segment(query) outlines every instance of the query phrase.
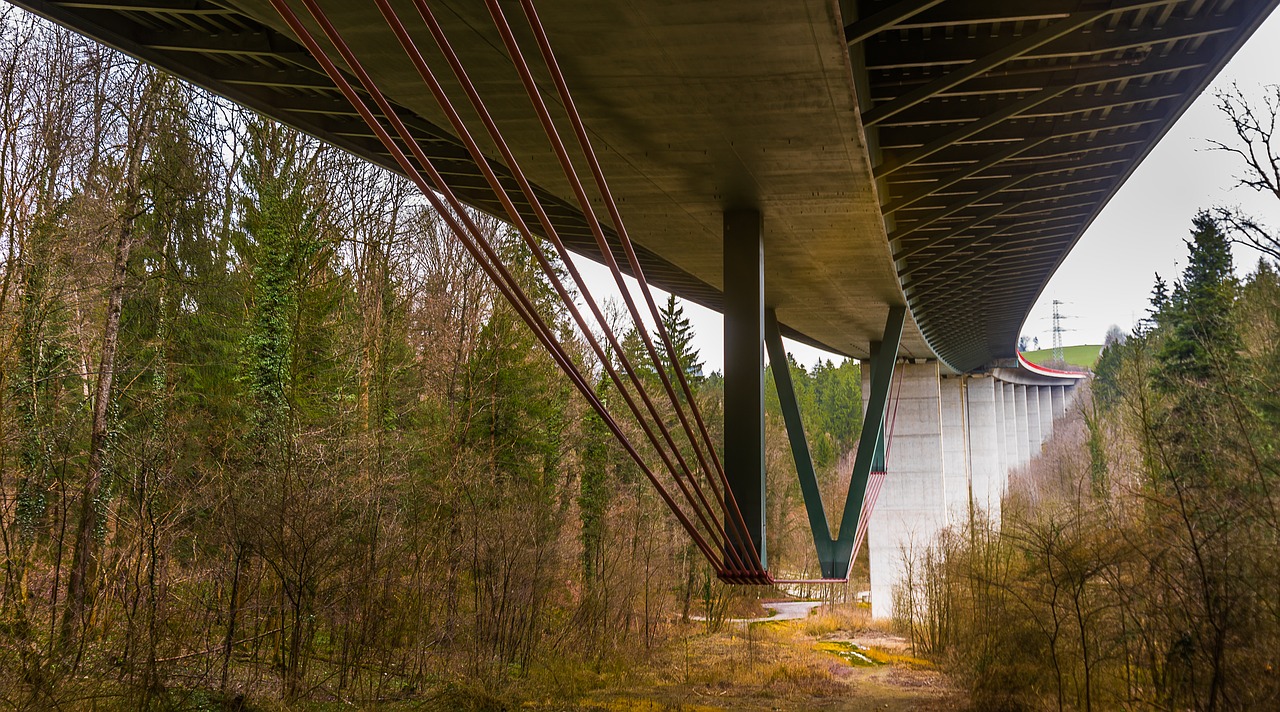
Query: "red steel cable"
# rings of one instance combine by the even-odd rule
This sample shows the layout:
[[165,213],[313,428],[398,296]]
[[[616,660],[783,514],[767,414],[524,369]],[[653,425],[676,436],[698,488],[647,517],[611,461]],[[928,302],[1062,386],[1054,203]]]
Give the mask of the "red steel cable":
[[[273,6],[302,42],[406,173],[414,182],[502,294],[529,326],[560,367],[597,412],[654,486],[708,560],[715,561],[709,546],[649,468],[555,338],[490,245],[417,143],[408,132],[383,95],[375,88],[369,92],[387,119],[393,124],[453,210],[451,214],[430,186],[312,36],[284,0],[270,0]],[[302,0],[317,21],[324,24],[328,21],[311,0]],[[363,84],[368,80],[368,75],[360,76]],[[352,71],[363,74],[356,64]]]
[[[485,1],[546,133],[553,138],[558,158],[592,230],[602,254],[636,323],[642,324],[643,320],[627,286],[580,180],[555,127],[509,24],[495,0]],[[557,65],[551,56],[548,64],[585,153],[604,192],[602,196],[610,208],[620,240],[632,263],[632,267],[661,334],[665,334],[659,315],[621,220],[593,153]],[[744,542],[745,522],[728,486],[726,477],[704,424],[701,429],[723,486],[723,496],[728,513],[734,515],[737,526],[728,528],[738,543],[752,556],[754,573],[764,571],[754,544]],[[687,432],[691,429],[664,368],[659,367],[657,371]],[[640,328],[639,332],[653,361],[660,366],[661,360],[646,331]],[[696,439],[690,438],[704,467],[710,469]],[[691,409],[696,409],[696,403],[690,391],[686,391]],[[546,59],[550,50],[549,44],[539,42]],[[688,388],[683,374],[677,366],[677,375]],[[535,21],[535,35],[541,26]]]
[[[537,41],[543,59],[549,70],[583,153],[592,171],[597,187],[613,221],[621,244],[655,323],[659,335],[666,349],[692,413],[706,444],[723,486],[725,501],[731,506],[740,530],[735,526],[734,531],[739,544],[746,531],[745,521],[729,486],[727,476],[719,459],[702,415],[683,371],[679,366],[678,356],[666,330],[614,198],[551,46],[544,28],[531,0],[521,0],[522,9]],[[750,542],[744,546],[751,554],[757,570],[764,570],[754,543]],[[678,400],[673,396],[673,401],[677,407],[677,414],[685,428],[689,426]],[[671,386],[662,370],[664,386],[670,390]],[[491,11],[496,5],[496,0],[489,0]],[[646,345],[652,352],[653,348],[646,336]]]
[[[377,6],[422,79],[427,85],[519,232],[562,299],[609,376],[617,387],[654,447],[661,455],[704,526],[724,537],[725,531],[651,399],[559,237],[557,232],[436,19],[424,2],[415,0],[415,5],[458,80],[537,216],[549,240],[554,246],[604,334],[616,352],[650,414],[694,489],[701,506],[691,498],[626,387],[555,272],[526,222],[502,186],[402,22],[386,0],[374,0]],[[738,566],[745,566],[732,548],[726,548],[727,556]],[[709,515],[713,523],[705,521]]]
[[[732,559],[732,564],[746,568],[735,550],[724,543],[727,538],[725,529],[714,516],[715,509],[710,505],[688,466],[681,455],[655,411],[655,420],[664,430],[664,436],[672,448],[684,469],[696,493],[697,501],[685,485],[679,478],[677,471],[658,444],[647,424],[642,417],[637,417],[637,421],[645,431],[674,478],[686,500],[694,509],[700,522],[707,528],[709,532],[719,536],[713,539],[723,558]],[[592,338],[590,330],[581,319],[581,315],[577,311],[572,302],[572,298],[568,295],[554,271],[547,262],[536,241],[532,240],[532,235],[526,235],[526,241],[534,251],[548,277],[556,288],[566,306],[576,316],[580,328],[588,338]],[[331,23],[324,20],[323,24],[327,25],[326,34],[331,34],[330,39],[344,54],[344,58],[349,64],[357,65],[358,61],[350,52],[349,48],[343,43]],[[639,413],[622,384],[618,384],[621,392],[631,408],[635,416]],[[360,72],[365,75],[363,80],[366,84],[366,90],[376,93],[377,89],[360,67]],[[456,120],[455,111],[455,125],[466,138],[470,138],[460,120]],[[438,82],[429,81],[438,98],[444,97],[439,88]],[[495,190],[495,194],[501,199],[507,199],[506,195],[499,185]],[[453,112],[453,106],[444,98],[445,103],[441,106],[447,111]],[[603,363],[607,366],[609,361],[597,347],[597,355],[601,357]],[[402,130],[402,137],[407,142],[412,142],[412,138]],[[307,3],[311,11],[319,11],[313,3]],[[490,175],[491,187],[496,183],[496,176]],[[472,146],[473,157],[478,156],[478,148]],[[514,206],[509,206],[513,214],[518,217],[519,213],[514,210]],[[487,163],[481,163],[482,167],[488,169]],[[602,325],[607,328],[607,322],[601,320]],[[585,291],[585,285],[581,284],[579,286]],[[647,403],[653,412],[652,403]],[[720,566],[719,562],[713,562],[713,565]],[[567,261],[567,254],[566,261],[572,268],[572,263]],[[713,522],[707,521],[708,515]],[[321,22],[321,18],[317,18],[317,22]],[[478,161],[484,161],[481,156]],[[497,140],[502,141],[500,135]],[[686,430],[687,436],[691,434]]]
[[[589,403],[605,418],[606,423],[649,477],[664,499],[673,510],[708,558],[712,556],[705,541],[680,510],[622,433],[594,392],[563,349],[494,250],[467,215],[463,207],[396,115],[385,98],[354,59],[349,50],[338,37],[335,45],[346,54],[345,58],[361,76],[362,82],[405,141],[449,202],[453,209],[466,225],[472,238],[493,264],[502,279],[490,269],[486,272],[539,337],[556,362],[588,399]],[[465,235],[439,203],[421,177],[414,171],[420,187],[453,229],[483,268],[486,261],[465,241]],[[403,158],[402,167],[412,171],[412,166],[398,149],[393,149],[394,144],[370,112],[366,124],[372,117],[374,131],[387,139],[383,143],[398,156],[397,161]],[[318,22],[332,29],[332,25],[313,2],[303,0]],[[334,82],[346,83],[339,73]]]
[[[679,366],[678,356],[662,321],[617,205],[591,143],[541,21],[531,0],[521,0],[521,7],[537,41],[543,59],[548,68],[584,155],[591,169],[599,191],[612,219],[631,268],[643,295],[675,371],[717,470],[723,475],[723,466],[719,460],[709,433],[683,371]],[[680,408],[677,412],[684,423],[684,412]],[[496,7],[496,0],[490,0],[491,7]]]
[[659,310],[653,298],[617,205],[587,134],[583,123],[551,47],[544,28],[531,0],[521,0],[522,9],[538,43],[541,54],[550,72],[584,154],[590,166],[598,188],[613,221],[634,276],[639,284],[663,342],[685,395],[718,470],[723,471],[723,467],[716,454],[710,436],[683,371],[679,368],[678,355],[661,320]]
[[885,438],[885,466],[886,472],[874,473],[875,483],[869,495],[865,499],[856,534],[852,558],[856,556],[865,538],[869,528],[869,521],[874,509],[879,494],[887,475],[888,461],[892,445],[902,385],[905,378],[905,364],[897,375],[897,385],[893,398],[893,408],[888,429]]
[[[663,460],[705,527],[723,537],[725,532],[688,465],[613,332],[600,310],[514,157],[434,17],[424,5],[419,5],[419,10],[477,111],[540,220],[552,243],[591,309],[602,330],[617,353],[651,415],[695,490],[702,507],[691,497],[627,389],[549,262],[533,234],[491,168],[397,15],[385,0],[375,0],[386,21],[460,137],[519,232],[571,314],[640,425]],[[728,549],[728,554],[740,567],[743,563]],[[709,515],[713,523],[705,521]]]

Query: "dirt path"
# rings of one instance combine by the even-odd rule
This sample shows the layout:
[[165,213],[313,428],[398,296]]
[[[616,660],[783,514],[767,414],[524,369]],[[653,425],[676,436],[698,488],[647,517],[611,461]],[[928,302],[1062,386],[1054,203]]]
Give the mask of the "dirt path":
[[816,711],[959,712],[966,709],[965,696],[928,662],[911,657],[905,639],[863,627],[855,631],[825,630],[819,618],[807,619],[812,605],[765,604],[777,612],[764,623],[747,626],[734,626],[728,632],[695,638],[665,661],[655,660],[650,681],[620,689],[601,689],[571,709],[610,712],[707,712],[725,710],[784,712]]
[[764,604],[765,609],[772,611],[771,615],[759,618],[745,619],[733,619],[728,622],[739,623],[754,623],[799,620],[807,618],[813,611],[823,605],[821,601],[778,601]]

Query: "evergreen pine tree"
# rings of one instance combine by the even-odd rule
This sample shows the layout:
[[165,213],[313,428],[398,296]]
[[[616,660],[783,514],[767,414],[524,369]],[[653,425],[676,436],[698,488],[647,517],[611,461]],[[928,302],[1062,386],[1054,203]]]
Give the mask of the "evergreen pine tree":
[[[703,367],[698,350],[693,347],[694,331],[690,321],[684,315],[683,308],[679,306],[674,295],[669,295],[666,303],[660,311],[663,325],[670,339],[680,365],[690,385],[698,384],[703,378]],[[674,369],[669,356],[665,352],[665,347],[656,344],[663,356],[664,365],[673,376]]]
[[[701,384],[705,378],[699,352],[693,345],[695,333],[691,324],[674,296],[669,296],[664,306],[659,310],[659,314],[685,376],[691,387]],[[656,380],[658,376],[649,353],[643,342],[639,331],[633,327],[624,336],[621,344],[639,377],[645,380]],[[663,366],[676,389],[680,391],[670,357],[658,331],[654,328],[651,339]]]
[[1250,375],[1246,382],[1255,403],[1259,429],[1263,440],[1272,443],[1267,448],[1270,452],[1280,454],[1280,388],[1276,388],[1276,374],[1280,374],[1280,342],[1276,337],[1280,332],[1280,273],[1263,258],[1243,286],[1237,306],[1237,322],[1241,332]]
[[1168,286],[1164,279],[1157,273],[1155,277],[1155,283],[1152,289],[1149,301],[1150,306],[1147,317],[1139,321],[1135,332],[1140,336],[1155,331],[1159,326],[1162,312],[1167,308],[1170,302]]
[[1173,387],[1184,379],[1203,381],[1209,379],[1218,370],[1234,361],[1239,350],[1239,338],[1232,323],[1231,314],[1237,290],[1229,241],[1211,214],[1201,211],[1193,220],[1192,240],[1188,241],[1189,260],[1181,282],[1175,287],[1173,299],[1160,311],[1169,315],[1168,321],[1160,320],[1161,326],[1168,325],[1169,331],[1161,347],[1158,358],[1161,368],[1160,380],[1164,385]]
[[[1131,352],[1132,346],[1128,341],[1117,341],[1105,345],[1101,352],[1098,360],[1093,369],[1094,374],[1092,390],[1103,408],[1107,408],[1119,401],[1122,391],[1120,383],[1121,367],[1127,354]],[[1142,334],[1139,330],[1134,336],[1141,338]]]
[[1150,302],[1152,306],[1151,312],[1153,316],[1158,313],[1165,307],[1168,302],[1168,289],[1167,284],[1161,276],[1157,273],[1155,276],[1155,284],[1153,287]]

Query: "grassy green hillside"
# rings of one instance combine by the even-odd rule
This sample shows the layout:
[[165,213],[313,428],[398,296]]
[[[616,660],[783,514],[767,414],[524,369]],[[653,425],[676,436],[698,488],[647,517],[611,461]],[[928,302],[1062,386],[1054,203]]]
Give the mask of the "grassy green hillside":
[[[1064,347],[1063,351],[1064,359],[1068,364],[1092,369],[1100,356],[1102,345],[1076,345]],[[1042,349],[1041,350],[1024,352],[1025,359],[1037,365],[1048,365],[1053,358],[1053,349]]]

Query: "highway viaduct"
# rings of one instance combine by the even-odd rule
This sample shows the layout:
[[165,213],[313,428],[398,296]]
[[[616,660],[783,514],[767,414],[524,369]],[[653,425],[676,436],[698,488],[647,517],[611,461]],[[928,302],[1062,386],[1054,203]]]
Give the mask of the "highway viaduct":
[[[699,2],[538,1],[536,11],[559,65],[535,65],[530,80],[557,116],[552,124],[568,137],[572,103],[613,192],[583,203],[513,69],[511,48],[484,1],[426,2],[486,104],[499,134],[485,136],[477,110],[460,111],[476,142],[470,146],[445,106],[467,104],[467,88],[440,51],[420,55],[448,100],[432,94],[375,2],[280,0],[16,0],[21,6],[394,171],[408,168],[339,86],[345,77],[364,98],[374,84],[422,153],[462,202],[490,213],[517,212],[543,237],[553,231],[571,251],[599,261],[632,248],[635,260],[618,259],[622,271],[725,314],[725,512],[742,512],[721,550],[757,564],[725,578],[745,582],[768,581],[763,511],[763,384],[766,350],[781,354],[781,335],[863,360],[867,418],[839,533],[833,536],[803,466],[807,453],[798,411],[787,414],[824,578],[845,578],[870,493],[879,504],[868,528],[875,613],[888,614],[900,547],[968,514],[971,501],[996,514],[1007,473],[1031,457],[1067,407],[1076,377],[1027,369],[1014,351],[1021,324],[1056,267],[1136,166],[1280,0],[707,0]],[[430,26],[411,0],[384,3],[427,48]],[[528,48],[539,44],[533,25],[515,24],[511,40]],[[321,17],[339,32],[350,56],[326,36]],[[612,219],[593,217],[592,206],[618,208]],[[512,16],[526,3],[502,0]]]

